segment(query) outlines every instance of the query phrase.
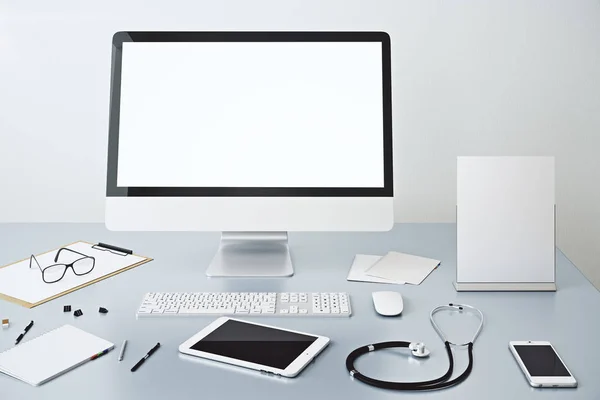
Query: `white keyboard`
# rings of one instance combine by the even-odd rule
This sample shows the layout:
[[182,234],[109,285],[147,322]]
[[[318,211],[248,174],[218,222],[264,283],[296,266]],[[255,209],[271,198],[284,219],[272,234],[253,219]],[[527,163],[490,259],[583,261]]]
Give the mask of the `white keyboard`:
[[234,315],[255,316],[279,316],[302,317],[310,316],[319,317],[349,317],[351,313],[349,294],[345,293],[322,293],[226,292],[169,293],[163,292],[154,292],[146,294],[137,312],[138,317],[202,316]]

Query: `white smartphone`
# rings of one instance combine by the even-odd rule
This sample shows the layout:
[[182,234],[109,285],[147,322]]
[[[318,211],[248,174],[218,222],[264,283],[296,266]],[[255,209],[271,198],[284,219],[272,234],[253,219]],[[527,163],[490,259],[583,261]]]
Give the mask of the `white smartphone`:
[[509,348],[516,360],[522,371],[528,380],[530,385],[534,387],[577,387],[577,381],[568,369],[550,342],[544,341],[510,341]]
[[196,356],[286,377],[295,377],[329,344],[330,339],[324,336],[314,335],[226,317],[221,317],[216,320],[179,346],[179,351],[184,354]]

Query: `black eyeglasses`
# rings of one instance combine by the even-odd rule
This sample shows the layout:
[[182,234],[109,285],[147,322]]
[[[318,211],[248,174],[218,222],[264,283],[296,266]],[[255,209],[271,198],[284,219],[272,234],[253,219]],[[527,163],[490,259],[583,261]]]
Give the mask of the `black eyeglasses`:
[[[86,275],[94,269],[95,263],[95,258],[67,248],[60,248],[57,253],[54,259],[55,264],[49,266],[42,269],[35,256],[31,254],[29,268],[32,268],[32,261],[36,261],[35,262],[42,273],[42,278],[45,283],[54,283],[60,281],[65,275],[68,268],[72,269],[73,273],[78,276]],[[62,263],[56,263],[62,251],[68,251],[76,254],[82,257],[68,264]]]

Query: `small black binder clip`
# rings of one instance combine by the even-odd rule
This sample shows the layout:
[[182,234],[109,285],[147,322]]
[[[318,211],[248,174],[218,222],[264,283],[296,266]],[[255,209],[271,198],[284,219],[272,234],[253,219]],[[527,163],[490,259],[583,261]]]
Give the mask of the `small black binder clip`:
[[108,310],[106,308],[102,307],[100,307],[99,310],[99,312],[103,314],[107,314],[108,312]]
[[75,317],[78,317],[84,314],[82,313],[81,309],[79,309],[74,312]]
[[65,305],[63,308],[63,312],[71,312],[71,305]]

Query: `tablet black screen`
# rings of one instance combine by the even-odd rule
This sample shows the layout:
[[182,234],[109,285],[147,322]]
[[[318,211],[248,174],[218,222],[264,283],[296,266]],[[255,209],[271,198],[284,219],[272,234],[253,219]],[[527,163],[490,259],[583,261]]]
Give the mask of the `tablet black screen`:
[[229,320],[191,347],[192,349],[276,368],[284,369],[291,363],[315,341],[316,337],[245,323],[233,320]]

